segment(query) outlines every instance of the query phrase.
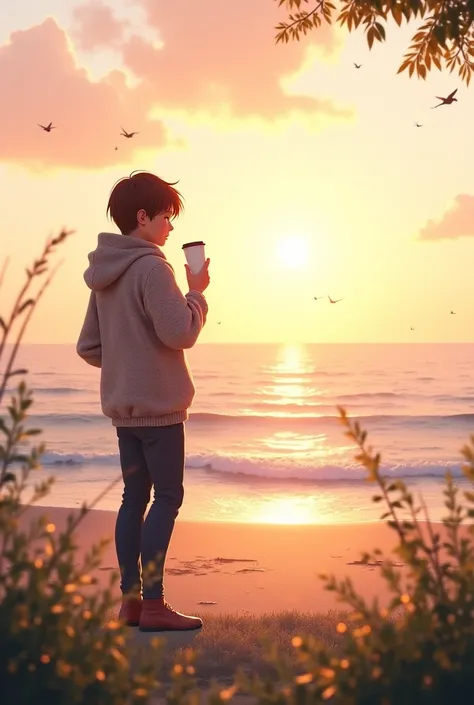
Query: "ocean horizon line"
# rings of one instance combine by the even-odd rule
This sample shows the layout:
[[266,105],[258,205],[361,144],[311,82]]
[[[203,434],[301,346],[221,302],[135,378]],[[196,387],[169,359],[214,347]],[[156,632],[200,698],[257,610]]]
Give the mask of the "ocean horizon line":
[[[340,346],[344,345],[351,346],[404,346],[417,347],[438,345],[439,346],[474,346],[474,340],[472,341],[394,341],[393,342],[381,341],[356,342],[350,341],[329,342],[309,341],[267,341],[263,342],[247,341],[218,341],[198,342],[195,347],[214,346],[296,346],[300,345],[305,346]],[[22,345],[27,346],[45,346],[56,347],[76,345],[76,341],[71,341],[67,342],[23,342]],[[12,346],[13,343],[6,344]]]

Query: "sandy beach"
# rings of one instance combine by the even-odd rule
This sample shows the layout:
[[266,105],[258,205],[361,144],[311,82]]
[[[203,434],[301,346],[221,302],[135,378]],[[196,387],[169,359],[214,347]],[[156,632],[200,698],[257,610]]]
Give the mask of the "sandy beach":
[[[377,595],[381,607],[387,604],[391,596],[377,566],[359,565],[362,552],[380,548],[384,555],[405,570],[397,555],[392,550],[397,541],[395,532],[384,523],[341,525],[290,525],[182,522],[178,519],[170,546],[166,567],[165,584],[167,600],[179,611],[206,613],[260,614],[294,609],[306,612],[326,612],[330,609],[348,609],[347,605],[338,601],[335,594],[324,589],[324,584],[318,577],[319,572],[334,575],[340,580],[350,577],[357,592],[370,602]],[[103,585],[117,565],[113,540],[115,512],[92,509],[77,529],[78,557],[100,538],[111,538],[97,575]],[[44,514],[60,529],[65,526],[67,516],[77,510],[58,508],[30,507],[23,518]],[[443,535],[446,529],[440,523],[432,525]],[[426,537],[426,524],[421,524]]]

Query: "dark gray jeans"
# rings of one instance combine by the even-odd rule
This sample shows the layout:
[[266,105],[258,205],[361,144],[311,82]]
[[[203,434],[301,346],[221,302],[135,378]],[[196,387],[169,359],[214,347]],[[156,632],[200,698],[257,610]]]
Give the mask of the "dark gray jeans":
[[[183,483],[185,456],[185,441],[184,422],[175,425],[159,427],[116,427],[124,485],[122,503],[117,516],[115,535],[116,550],[121,576],[121,589],[123,594],[139,592],[143,584],[143,597],[148,600],[162,597],[164,593],[163,582],[164,563],[176,519],[184,497]],[[154,499],[145,520],[144,516],[149,502],[152,486],[154,490]]]

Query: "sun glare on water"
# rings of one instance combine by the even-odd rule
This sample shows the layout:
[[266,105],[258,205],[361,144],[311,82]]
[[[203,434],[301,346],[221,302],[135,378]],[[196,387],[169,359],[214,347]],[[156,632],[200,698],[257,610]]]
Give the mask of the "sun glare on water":
[[307,265],[309,257],[309,250],[308,243],[304,238],[298,237],[289,237],[278,243],[277,250],[277,255],[279,263],[282,266],[289,269],[298,269]]

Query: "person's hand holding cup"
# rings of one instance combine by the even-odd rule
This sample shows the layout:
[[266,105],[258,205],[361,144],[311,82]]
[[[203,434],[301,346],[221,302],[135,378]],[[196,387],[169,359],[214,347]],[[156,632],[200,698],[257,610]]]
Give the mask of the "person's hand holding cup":
[[183,248],[187,262],[185,265],[187,280],[189,288],[204,293],[210,282],[209,271],[208,271],[210,259],[205,257],[205,250],[204,252],[205,243],[200,241],[183,244]]

